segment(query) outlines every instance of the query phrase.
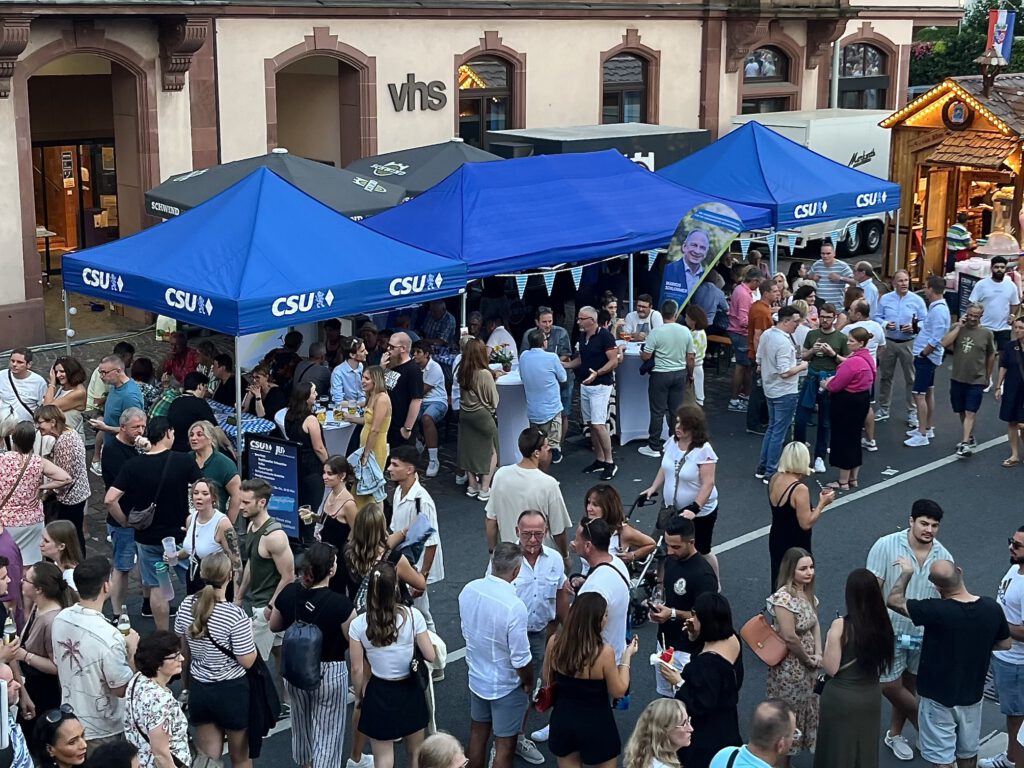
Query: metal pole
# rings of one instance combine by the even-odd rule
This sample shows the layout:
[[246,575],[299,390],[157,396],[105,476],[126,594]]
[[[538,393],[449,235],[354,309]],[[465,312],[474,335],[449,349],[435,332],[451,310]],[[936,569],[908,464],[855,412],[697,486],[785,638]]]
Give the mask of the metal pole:
[[74,332],[71,328],[67,294],[66,290],[62,289],[62,299],[65,324],[64,330],[66,354],[69,358],[71,355],[71,346],[70,339]]
[[830,107],[836,110],[839,106],[839,76],[841,64],[841,48],[840,44],[837,40],[833,45],[832,56],[832,69],[830,85]]
[[635,311],[635,298],[634,293],[635,289],[634,282],[634,254],[630,253],[628,256],[628,279],[629,303],[628,307],[629,311]]
[[467,308],[468,286],[467,284],[467,288],[463,290],[460,303],[461,309],[461,315],[460,326],[465,327],[467,324],[466,320],[467,316]]
[[242,464],[242,445],[243,441],[242,420],[242,381],[239,351],[239,337],[235,335],[234,344],[235,391],[236,405],[235,409],[236,421],[236,463],[241,474]]
[[900,269],[900,210],[895,211],[895,244],[894,273]]

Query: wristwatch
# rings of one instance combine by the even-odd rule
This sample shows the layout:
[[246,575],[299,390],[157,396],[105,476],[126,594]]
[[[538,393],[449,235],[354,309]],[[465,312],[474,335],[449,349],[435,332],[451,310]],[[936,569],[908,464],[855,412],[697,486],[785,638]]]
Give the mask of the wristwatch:
[[671,620],[674,620],[673,621],[677,620],[677,611],[675,608],[671,608]]

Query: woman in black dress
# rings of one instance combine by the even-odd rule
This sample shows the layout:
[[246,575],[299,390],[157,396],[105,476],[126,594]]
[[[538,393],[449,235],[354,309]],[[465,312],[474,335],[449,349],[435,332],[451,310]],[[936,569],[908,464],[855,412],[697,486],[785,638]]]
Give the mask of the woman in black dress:
[[319,541],[333,545],[341,558],[335,574],[330,581],[329,586],[332,591],[354,597],[352,581],[344,561],[344,555],[351,531],[351,527],[358,512],[355,500],[347,486],[347,480],[353,472],[346,459],[341,456],[330,456],[324,465],[322,477],[325,490],[318,512],[314,538]]
[[681,672],[662,662],[660,669],[662,676],[676,689],[675,698],[685,703],[693,729],[690,745],[679,749],[680,763],[687,768],[708,768],[714,755],[725,747],[742,745],[737,712],[738,698],[744,675],[741,645],[733,627],[731,609],[727,600],[718,593],[701,593],[694,602],[694,617],[685,624],[690,640],[704,642],[701,650],[693,655]]
[[630,678],[630,662],[638,647],[636,638],[624,649],[620,663],[616,665],[614,649],[603,642],[601,634],[607,619],[607,602],[599,593],[586,593],[577,597],[570,610],[563,629],[549,641],[544,660],[544,680],[546,685],[555,684],[557,692],[550,722],[549,749],[557,758],[559,768],[578,768],[582,765],[614,768],[621,749],[621,742],[612,712],[610,699],[624,696],[628,689]]
[[789,548],[796,547],[811,551],[811,530],[824,510],[834,499],[834,490],[823,487],[816,507],[811,508],[809,491],[803,480],[811,474],[809,450],[804,442],[794,441],[785,446],[781,455],[777,472],[772,476],[768,491],[772,515],[772,522],[769,534],[769,546],[771,566],[771,590],[775,592],[780,565],[784,554]]
[[290,440],[299,444],[298,459],[298,502],[300,506],[307,505],[312,508],[317,508],[321,502],[324,494],[323,465],[328,459],[321,426],[312,409],[318,395],[315,384],[311,382],[303,382],[293,388],[284,420],[286,437]]
[[1001,463],[1003,467],[1011,467],[1021,463],[1020,444],[1020,428],[1024,420],[1024,315],[1015,319],[1012,326],[1011,339],[1000,354],[999,365],[999,374],[995,397],[1000,404],[999,418],[1008,424],[1008,438],[1011,453],[1009,457]]

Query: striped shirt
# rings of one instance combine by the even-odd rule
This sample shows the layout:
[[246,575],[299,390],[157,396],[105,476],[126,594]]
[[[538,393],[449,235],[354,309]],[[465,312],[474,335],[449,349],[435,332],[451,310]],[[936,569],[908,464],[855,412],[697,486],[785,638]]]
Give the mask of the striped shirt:
[[837,309],[842,309],[846,289],[850,283],[839,280],[832,281],[828,276],[834,273],[843,278],[853,278],[853,271],[847,263],[837,259],[830,266],[826,266],[823,260],[819,259],[812,264],[809,270],[809,274],[817,277],[816,288],[816,296],[824,302],[833,304]]
[[[928,578],[932,563],[941,560],[953,561],[953,557],[938,540],[934,540],[930,551],[923,565],[920,564],[909,543],[909,531],[901,530],[881,537],[873,545],[868,554],[866,566],[882,583],[883,596],[887,596],[898,573],[898,569],[894,565],[899,557],[904,557],[914,564],[914,572],[906,588],[905,597],[909,599],[919,599],[938,598],[939,594]],[[916,627],[908,618],[889,610],[889,614],[895,634],[908,634],[914,636],[922,636],[924,632],[923,627]]]
[[[188,630],[193,621],[192,609],[197,595],[192,595],[185,598],[179,607],[173,628],[177,634],[186,637],[191,655],[190,673],[197,680],[204,683],[210,683],[236,679],[244,676],[245,670],[235,657],[252,653],[256,651],[251,618],[241,607],[229,602],[220,602],[215,605],[207,626],[207,636],[197,639],[189,637]],[[230,658],[212,643],[208,636],[213,637],[219,645],[233,653],[234,657]]]

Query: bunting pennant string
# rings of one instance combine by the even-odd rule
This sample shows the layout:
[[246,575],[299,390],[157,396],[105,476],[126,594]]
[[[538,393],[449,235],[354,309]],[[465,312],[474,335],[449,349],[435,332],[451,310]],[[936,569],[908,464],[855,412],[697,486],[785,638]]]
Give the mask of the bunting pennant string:
[[571,268],[570,272],[574,283],[575,288],[578,290],[580,285],[582,276],[583,268],[582,266],[577,266]]
[[657,250],[649,250],[644,252],[647,256],[647,260],[648,270],[650,271],[657,260],[658,254]]
[[745,261],[750,248],[751,242],[750,238],[746,237],[740,238],[740,242],[741,254]]
[[840,241],[841,231],[837,229],[832,231],[830,235],[833,246],[837,247]]
[[529,275],[516,275],[515,280],[520,300],[523,298],[524,292],[528,279]]
[[789,250],[791,255],[795,252],[798,236],[791,233],[787,235],[788,245]]
[[544,272],[542,275],[546,290],[550,297],[551,293],[556,274],[555,272]]
[[855,220],[847,225],[847,235],[849,239],[855,237],[858,224]]

